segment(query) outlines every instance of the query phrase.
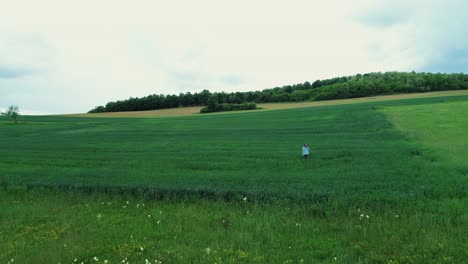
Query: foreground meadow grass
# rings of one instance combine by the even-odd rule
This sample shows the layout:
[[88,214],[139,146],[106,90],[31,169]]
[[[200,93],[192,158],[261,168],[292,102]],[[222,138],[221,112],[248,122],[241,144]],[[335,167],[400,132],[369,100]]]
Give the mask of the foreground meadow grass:
[[[0,262],[35,263],[70,263],[74,261],[87,263],[120,262],[126,258],[131,263],[159,262],[168,263],[296,263],[302,260],[306,263],[464,263],[468,254],[467,162],[465,149],[468,127],[467,96],[444,97],[221,115],[150,119],[109,119],[54,117],[26,117],[19,126],[0,119],[0,242]],[[307,141],[312,147],[311,160],[300,159],[300,146]]]
[[145,263],[146,258],[153,263],[406,263],[462,263],[466,258],[467,241],[466,234],[466,199],[447,199],[405,202],[379,208],[369,207],[364,203],[353,206],[345,206],[331,202],[326,204],[260,203],[248,199],[228,202],[193,199],[156,201],[129,196],[111,196],[103,194],[84,195],[79,193],[69,193],[34,190],[28,191],[15,189],[0,192],[0,217],[0,262],[5,263],[13,259],[15,263],[104,263],[106,259],[110,263]]

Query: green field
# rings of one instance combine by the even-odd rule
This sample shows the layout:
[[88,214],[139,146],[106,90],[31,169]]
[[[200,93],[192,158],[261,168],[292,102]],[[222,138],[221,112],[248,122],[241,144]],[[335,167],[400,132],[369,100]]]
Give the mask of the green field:
[[[24,117],[19,125],[0,118],[0,242],[0,263],[13,259],[19,263],[70,263],[74,261],[89,263],[119,263],[126,257],[132,263],[145,263],[145,259],[167,263],[299,263],[331,263],[461,263],[466,261],[468,242],[468,159],[468,95],[279,110],[164,118],[89,118],[48,116],[40,117]],[[300,156],[301,147],[305,142],[311,145],[311,159],[303,160]]]

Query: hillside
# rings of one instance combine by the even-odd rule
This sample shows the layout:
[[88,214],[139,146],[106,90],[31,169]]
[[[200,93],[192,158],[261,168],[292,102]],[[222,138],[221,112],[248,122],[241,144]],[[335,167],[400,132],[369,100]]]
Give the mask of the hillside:
[[[219,103],[235,104],[253,102],[259,103],[280,102],[296,102],[310,100],[315,101],[339,99],[365,97],[379,95],[410,93],[420,93],[433,91],[456,90],[468,89],[468,75],[463,73],[457,74],[446,74],[392,72],[380,73],[374,73],[360,74],[323,80],[318,80],[312,83],[307,82],[298,84],[272,88],[259,91],[226,93],[221,91],[215,93],[219,99]],[[191,106],[206,106],[208,98],[213,94],[206,89],[201,92],[193,94],[189,92],[176,95],[159,95],[155,94],[140,98],[132,98],[108,103],[104,106],[99,106],[89,111],[91,113],[153,110]]]
[[[324,106],[327,105],[335,105],[359,103],[383,101],[400,100],[422,98],[426,98],[446,96],[451,96],[468,95],[468,90],[458,90],[454,91],[444,91],[421,93],[406,94],[386,95],[347,99],[342,99],[319,101],[291,102],[281,103],[263,103],[258,105],[261,109],[255,111],[264,111],[285,109]],[[82,114],[71,114],[65,116],[76,117],[152,117],[150,118],[159,117],[166,117],[183,116],[198,115],[202,106],[194,106],[190,107],[182,107],[166,109],[153,110],[137,111],[115,112],[94,113]]]

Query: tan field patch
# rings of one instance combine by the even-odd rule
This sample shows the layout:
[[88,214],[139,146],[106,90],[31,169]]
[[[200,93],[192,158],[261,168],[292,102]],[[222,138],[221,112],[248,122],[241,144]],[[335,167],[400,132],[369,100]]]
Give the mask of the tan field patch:
[[267,110],[286,109],[293,108],[314,107],[318,106],[335,105],[348,104],[381,101],[400,100],[404,99],[427,98],[436,97],[451,96],[468,95],[468,90],[457,90],[455,91],[446,91],[436,92],[420,93],[406,94],[388,95],[368,97],[357,98],[349,99],[329,100],[323,101],[312,101],[292,103],[293,102],[281,103],[270,103],[258,104],[258,106]]
[[72,114],[66,116],[81,117],[162,117],[181,116],[185,116],[199,113],[202,106],[195,106],[193,107],[183,107],[166,109],[154,110],[140,111],[118,112],[103,113],[81,114]]
[[[389,95],[357,98],[321,101],[294,102],[280,103],[266,103],[256,104],[263,109],[258,110],[244,111],[241,112],[262,111],[296,108],[313,107],[331,105],[351,104],[380,101],[401,100],[406,99],[425,98],[436,97],[451,96],[468,95],[468,90],[458,90],[454,91],[447,91],[423,93],[405,94]],[[118,112],[86,114],[71,114],[65,116],[80,117],[106,117],[110,118],[114,117],[118,118],[121,117],[149,117],[147,118],[162,117],[185,116],[199,114],[201,107],[196,105],[195,107],[185,107],[166,109],[142,111]],[[220,113],[213,113],[216,114],[220,114],[231,113],[233,112],[224,112]]]

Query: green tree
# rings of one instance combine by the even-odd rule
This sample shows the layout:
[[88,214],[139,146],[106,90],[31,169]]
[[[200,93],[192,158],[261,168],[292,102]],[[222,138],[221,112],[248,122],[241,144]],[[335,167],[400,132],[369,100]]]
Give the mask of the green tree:
[[213,112],[217,111],[217,110],[219,106],[219,101],[218,96],[215,92],[215,94],[210,95],[207,102],[207,107],[208,111]]
[[18,120],[20,116],[19,111],[19,110],[18,106],[10,106],[7,110],[6,112],[2,113],[1,114],[12,119],[15,123],[15,124],[18,123]]
[[227,99],[228,103],[234,104],[238,104],[242,102],[242,101],[239,97],[239,96],[233,93],[229,95]]
[[98,106],[88,112],[89,113],[101,113],[106,112],[106,108],[103,106]]
[[312,86],[313,88],[317,88],[321,86],[322,86],[322,84],[321,80],[317,80],[313,82]]
[[201,105],[206,105],[208,99],[211,94],[208,89],[207,91],[206,89],[204,90],[197,95],[198,99],[198,104]]

